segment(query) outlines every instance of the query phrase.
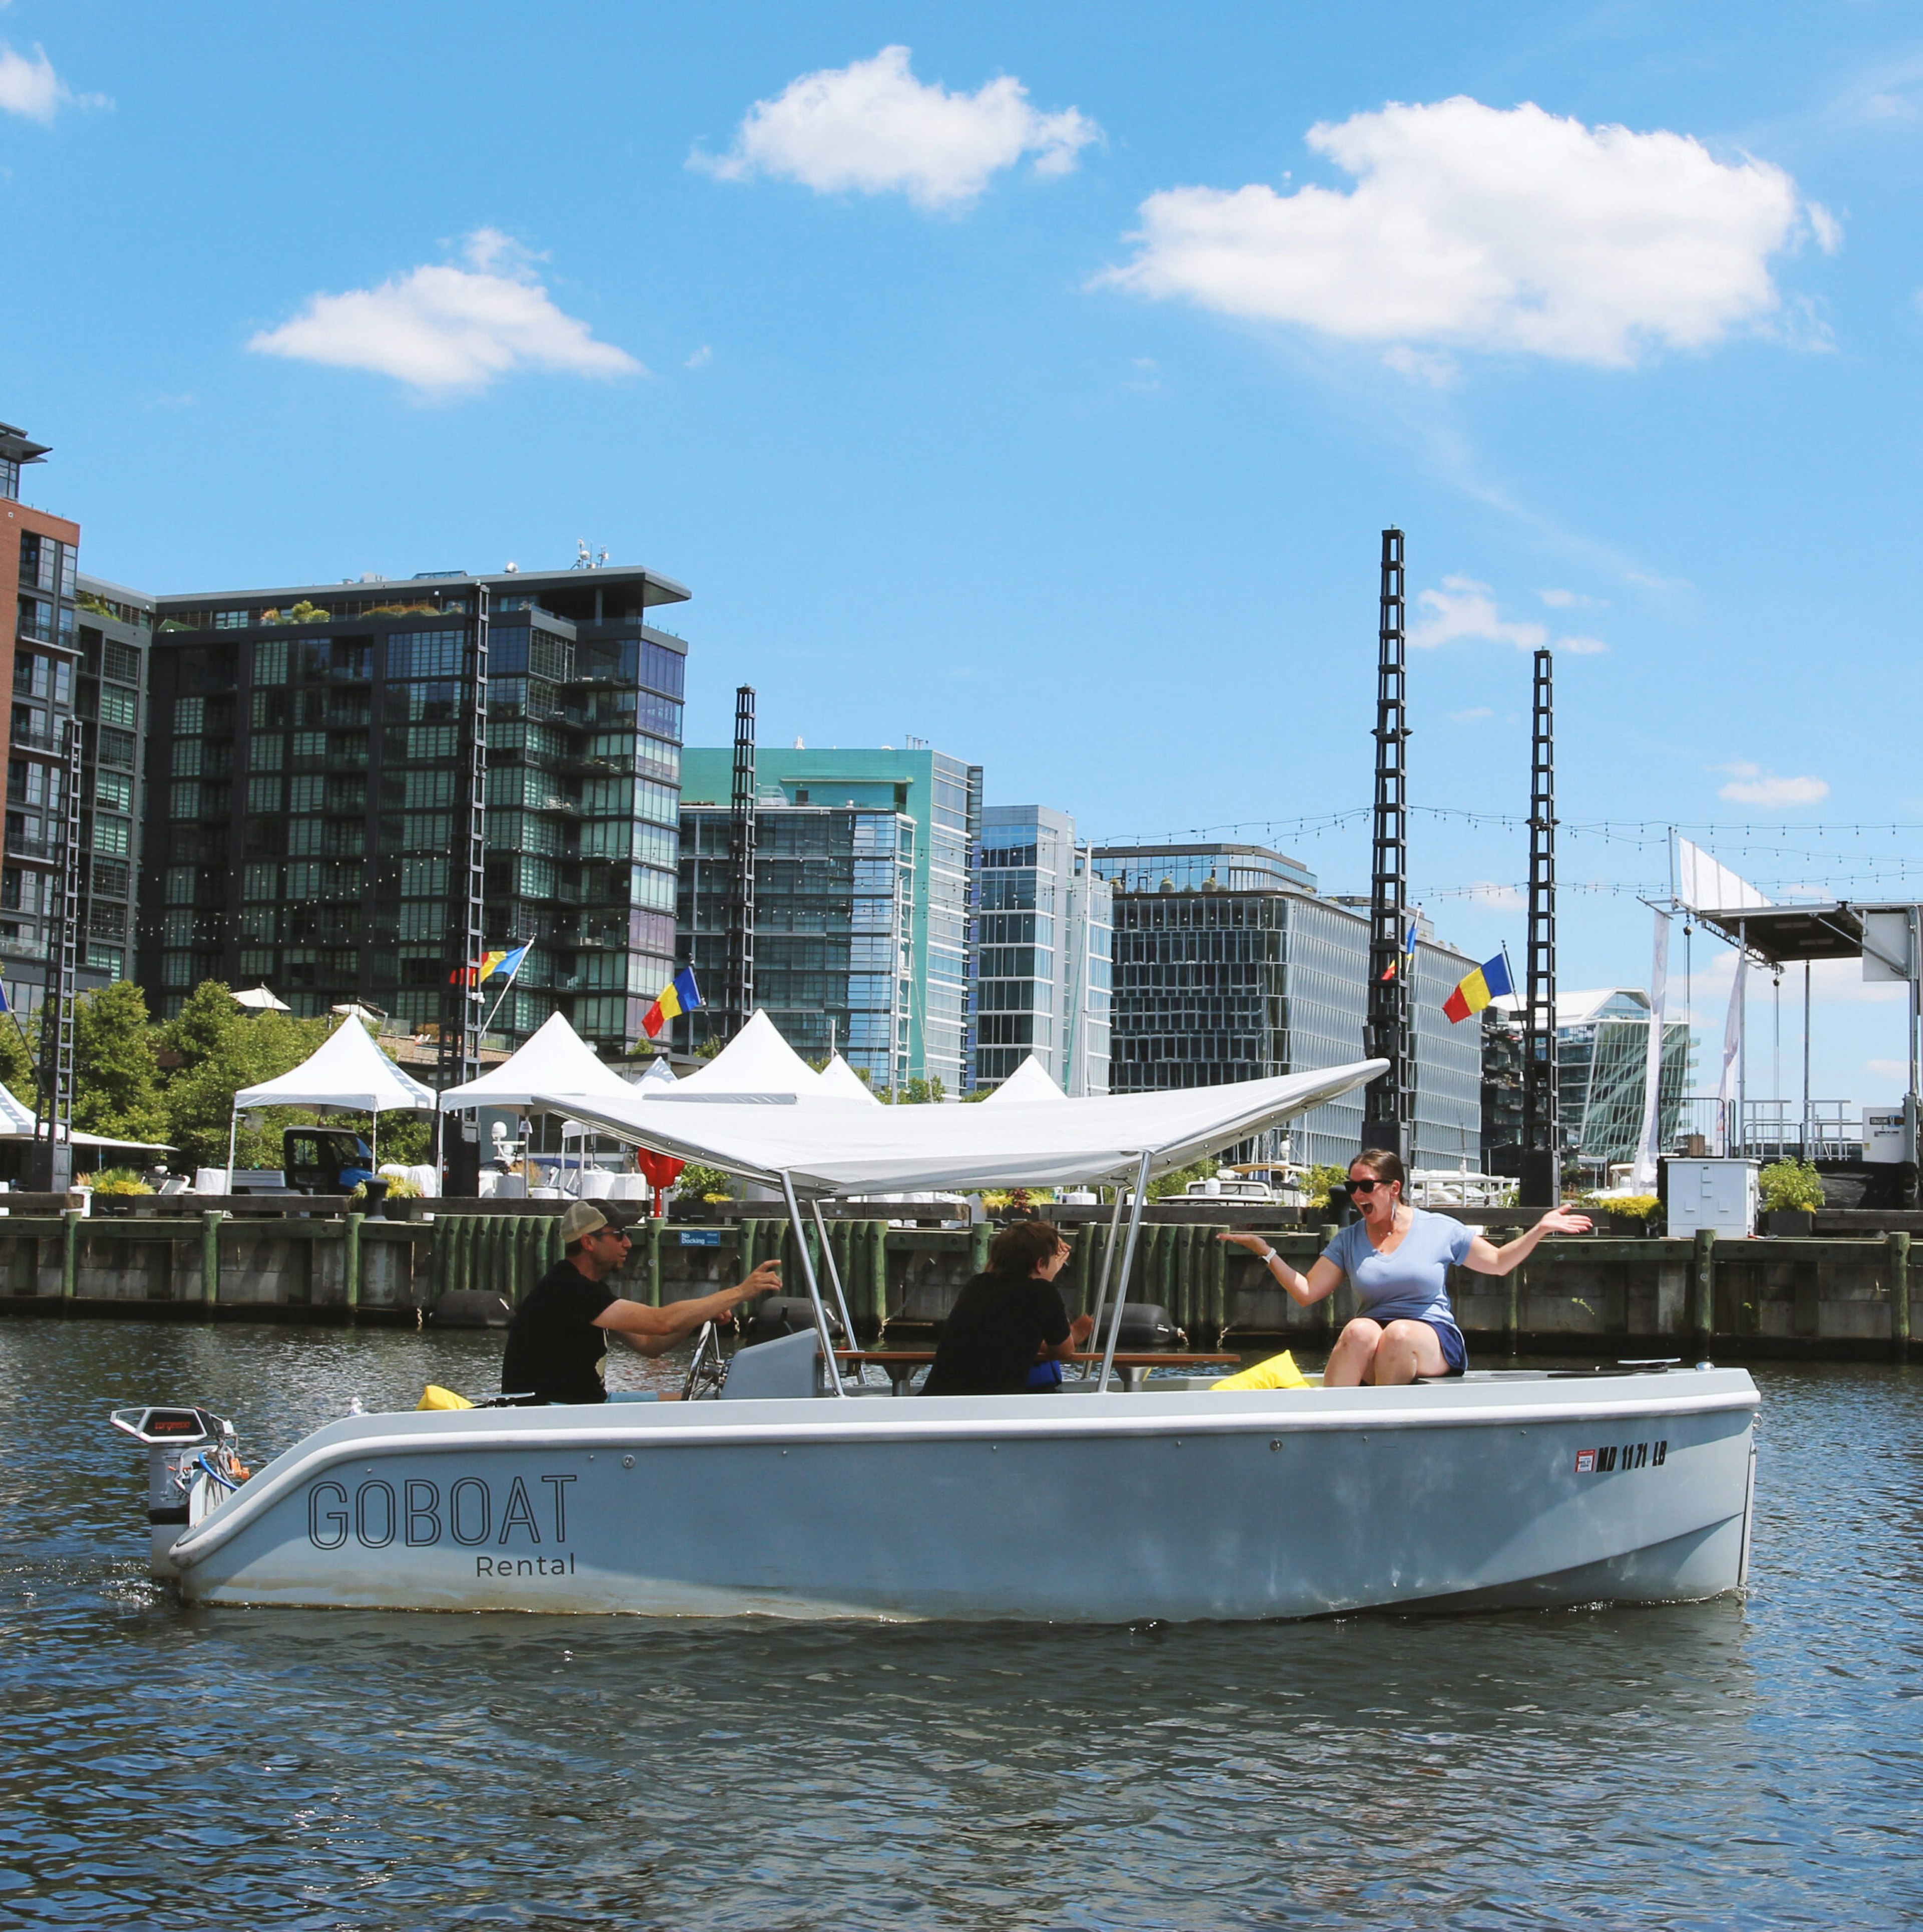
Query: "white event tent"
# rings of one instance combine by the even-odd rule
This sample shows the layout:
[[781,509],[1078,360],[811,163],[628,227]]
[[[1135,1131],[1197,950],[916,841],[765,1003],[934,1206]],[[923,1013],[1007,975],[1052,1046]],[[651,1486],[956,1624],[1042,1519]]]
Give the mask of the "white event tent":
[[862,1080],[845,1059],[837,1052],[819,1076],[823,1096],[846,1100],[876,1107],[882,1104],[867,1082]]
[[310,1107],[319,1111],[378,1113],[385,1111],[433,1111],[436,1098],[433,1090],[406,1073],[379,1048],[358,1018],[344,1018],[308,1059],[286,1074],[235,1093],[231,1116],[227,1185],[231,1190],[238,1112],[247,1108],[288,1106]]
[[442,1091],[438,1099],[442,1113],[477,1106],[539,1111],[535,1096],[560,1090],[594,1094],[624,1099],[632,1097],[638,1088],[598,1058],[562,1015],[556,1012],[508,1060],[469,1082]]
[[[1119,1281],[1128,1282],[1149,1180],[1363,1087],[1387,1070],[1381,1060],[1225,1085],[1122,1096],[1005,1099],[997,1104],[876,1107],[822,1094],[822,1082],[766,1023],[759,1044],[723,1076],[723,1064],[754,1029],[753,1022],[708,1068],[666,1093],[614,1097],[561,1093],[546,1096],[550,1104],[619,1137],[660,1153],[711,1166],[780,1190],[789,1208],[825,1360],[833,1360],[833,1342],[802,1223],[800,1199],[808,1198],[843,1318],[847,1312],[819,1210],[822,1198],[924,1190],[1065,1185],[1133,1178],[1132,1203]],[[1119,1184],[1097,1313],[1104,1306],[1125,1196]],[[1119,1298],[1098,1386],[1105,1386],[1119,1333]]]
[[1068,1097],[1035,1054],[1032,1054],[980,1105],[995,1105],[1063,1101]]

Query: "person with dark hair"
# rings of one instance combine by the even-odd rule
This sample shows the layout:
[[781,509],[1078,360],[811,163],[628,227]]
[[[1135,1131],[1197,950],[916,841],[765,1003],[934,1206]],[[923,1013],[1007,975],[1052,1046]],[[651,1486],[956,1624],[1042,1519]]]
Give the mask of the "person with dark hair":
[[1074,1354],[1093,1331],[1093,1318],[1083,1314],[1070,1320],[1055,1282],[1071,1251],[1056,1227],[1041,1220],[1023,1220],[1003,1228],[990,1244],[988,1268],[965,1286],[946,1321],[922,1395],[1024,1393],[1038,1362],[1056,1362]]
[[1298,1304],[1309,1306],[1327,1297],[1346,1276],[1354,1288],[1359,1312],[1345,1326],[1325,1366],[1324,1387],[1406,1385],[1417,1377],[1460,1376],[1466,1370],[1466,1347],[1449,1302],[1445,1277],[1452,1264],[1491,1276],[1506,1275],[1522,1262],[1546,1234],[1584,1233],[1592,1225],[1588,1217],[1552,1209],[1526,1232],[1499,1248],[1454,1218],[1404,1204],[1405,1169],[1391,1150],[1365,1149],[1349,1164],[1348,1186],[1361,1218],[1341,1229],[1305,1276],[1287,1267],[1263,1236],[1232,1232],[1218,1238],[1260,1256],[1271,1275]]
[[564,1256],[523,1298],[509,1324],[502,1375],[503,1394],[529,1396],[541,1404],[605,1402],[604,1360],[611,1334],[645,1356],[660,1356],[708,1320],[725,1317],[740,1300],[781,1286],[777,1263],[765,1262],[741,1283],[710,1294],[655,1307],[618,1297],[606,1280],[627,1264],[637,1210],[621,1202],[581,1201],[569,1206],[560,1219]]

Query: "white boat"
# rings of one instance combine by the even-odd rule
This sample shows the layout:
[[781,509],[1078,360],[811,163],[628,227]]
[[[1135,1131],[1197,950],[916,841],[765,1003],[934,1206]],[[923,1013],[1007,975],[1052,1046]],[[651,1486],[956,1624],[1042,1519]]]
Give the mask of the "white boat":
[[154,1564],[190,1601],[425,1609],[1101,1622],[1301,1617],[1367,1609],[1439,1609],[1709,1598],[1743,1582],[1753,1491],[1754,1384],[1740,1370],[1485,1373],[1404,1388],[1226,1391],[1186,1379],[1124,1390],[1111,1372],[1124,1295],[1140,1209],[1121,1239],[1122,1177],[1139,1202],[1150,1179],[1372,1079],[1380,1061],[1233,1087],[1121,1098],[891,1109],[812,1096],[765,1057],[759,1081],[731,1097],[557,1096],[556,1106],[608,1131],[780,1188],[800,1238],[802,1198],[959,1185],[1118,1184],[1096,1306],[1110,1317],[1101,1370],[1060,1394],[896,1399],[832,1372],[828,1300],[798,1241],[816,1328],[736,1352],[714,1400],[353,1416],[326,1425],[236,1486],[224,1424],[196,1408],[121,1412],[115,1423],[148,1444]]
[[[418,1609],[1082,1622],[1298,1618],[1363,1610],[1443,1610],[1708,1598],[1745,1581],[1753,1489],[1754,1384],[1741,1370],[1571,1376],[1502,1372],[1406,1388],[1233,1393],[1148,1385],[1140,1393],[837,1401],[825,1394],[699,1402],[361,1415],[326,1424],[229,1495],[196,1469],[182,1508],[164,1468],[187,1451],[178,1433],[157,1449],[158,1507],[193,1519],[154,1527],[155,1566],[190,1602]],[[771,1352],[813,1376],[815,1336],[807,1333],[742,1352],[730,1385]]]

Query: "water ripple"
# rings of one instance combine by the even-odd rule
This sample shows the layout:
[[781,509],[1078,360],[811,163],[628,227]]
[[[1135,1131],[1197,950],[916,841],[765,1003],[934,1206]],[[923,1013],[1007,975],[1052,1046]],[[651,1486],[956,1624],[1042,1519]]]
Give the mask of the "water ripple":
[[[1754,1590],[1743,1604],[1445,1619],[1085,1630],[1018,1626],[836,1626],[184,1609],[145,1579],[141,1458],[102,1426],[112,1403],[197,1398],[235,1418],[254,1454],[283,1445],[360,1394],[371,1408],[411,1403],[423,1379],[484,1387],[498,1360],[498,1337],[16,1322],[0,1325],[1,1925],[385,1930],[424,1927],[921,1932],[1238,1932],[1370,1924],[1469,1928],[1892,1926],[1914,1922],[1923,1862],[1911,1825],[1919,1806],[1917,1444],[1923,1439],[1923,1374],[1867,1368],[1766,1370]],[[676,1372],[667,1362],[622,1366],[631,1382]]]

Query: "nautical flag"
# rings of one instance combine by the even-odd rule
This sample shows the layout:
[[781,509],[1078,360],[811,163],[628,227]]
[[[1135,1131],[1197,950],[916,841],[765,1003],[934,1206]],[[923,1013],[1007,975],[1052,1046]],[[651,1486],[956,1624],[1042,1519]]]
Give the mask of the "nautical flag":
[[1513,989],[1505,954],[1499,953],[1463,977],[1444,1004],[1442,1011],[1454,1024],[1484,1010],[1494,998],[1511,995]]
[[692,966],[682,968],[650,1006],[642,1019],[643,1030],[650,1040],[656,1038],[669,1021],[705,1004],[698,992]]
[[492,952],[485,956],[478,978],[484,982],[497,974],[505,974],[510,981],[517,974],[532,944],[529,941],[508,951]]
[[1412,918],[1405,937],[1401,955],[1392,960],[1380,976],[1380,982],[1388,982],[1396,977],[1401,957],[1405,956],[1412,958],[1416,949],[1418,927],[1418,922]]
[[531,946],[531,940],[512,949],[497,949],[486,952],[476,965],[457,969],[449,976],[448,984],[475,987],[499,973],[505,972],[511,981]]

